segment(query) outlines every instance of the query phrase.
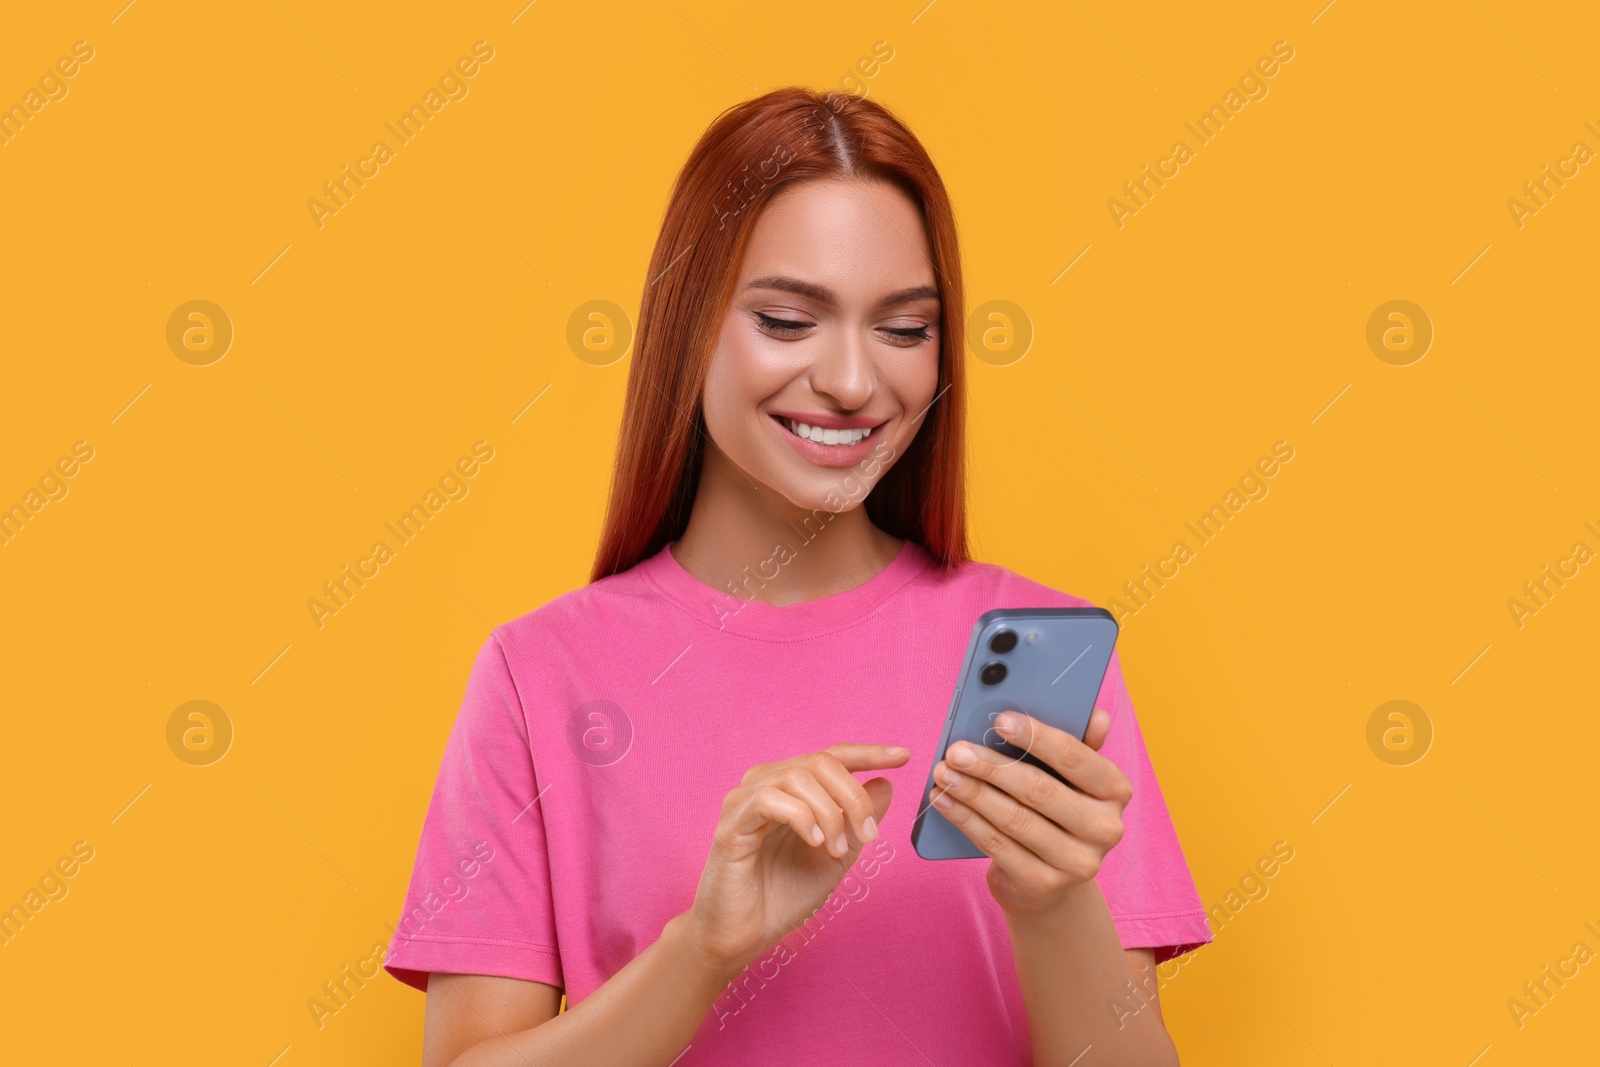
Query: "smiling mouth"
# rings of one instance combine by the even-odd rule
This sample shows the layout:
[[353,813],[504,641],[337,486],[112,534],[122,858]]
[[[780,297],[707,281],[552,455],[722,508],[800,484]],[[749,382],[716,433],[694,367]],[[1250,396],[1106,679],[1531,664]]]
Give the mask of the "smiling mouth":
[[872,433],[877,427],[846,429],[836,429],[813,426],[787,418],[776,419],[793,435],[819,444],[835,446],[852,446],[858,444]]

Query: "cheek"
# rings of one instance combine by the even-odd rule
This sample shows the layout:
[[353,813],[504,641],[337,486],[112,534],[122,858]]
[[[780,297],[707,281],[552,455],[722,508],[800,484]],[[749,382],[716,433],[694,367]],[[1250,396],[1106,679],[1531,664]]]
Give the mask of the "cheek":
[[723,328],[708,367],[702,405],[708,434],[718,447],[736,458],[748,455],[758,438],[754,432],[764,429],[757,424],[756,407],[781,385],[781,377],[775,374],[759,340],[741,331],[737,323],[729,322]]
[[713,357],[703,391],[702,408],[707,434],[717,447],[731,455],[743,451],[737,440],[741,433],[741,425],[737,412],[745,406],[738,386],[728,371],[726,358],[720,355]]
[[[939,389],[939,353],[936,345],[930,344],[927,348],[880,368],[884,384],[892,390],[905,414],[902,443],[907,444],[933,413],[929,406],[934,403]],[[926,409],[927,413],[914,426],[910,422]]]

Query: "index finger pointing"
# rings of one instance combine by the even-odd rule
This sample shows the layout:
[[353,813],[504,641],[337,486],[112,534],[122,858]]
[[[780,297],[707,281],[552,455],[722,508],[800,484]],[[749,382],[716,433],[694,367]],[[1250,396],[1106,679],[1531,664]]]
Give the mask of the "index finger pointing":
[[851,772],[894,768],[902,765],[909,759],[910,751],[903,747],[872,744],[840,743],[823,750],[836,758]]

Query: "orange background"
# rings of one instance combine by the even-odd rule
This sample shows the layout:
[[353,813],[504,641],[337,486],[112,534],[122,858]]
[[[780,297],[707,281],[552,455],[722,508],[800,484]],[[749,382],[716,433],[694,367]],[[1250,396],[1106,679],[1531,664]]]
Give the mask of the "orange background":
[[[1203,901],[1226,908],[1216,942],[1169,971],[1161,1000],[1186,1064],[1551,1064],[1593,1059],[1600,967],[1590,962],[1519,1027],[1506,1003],[1582,942],[1600,952],[1600,864],[1593,849],[1594,663],[1600,568],[1589,561],[1520,626],[1507,603],[1581,542],[1600,550],[1594,419],[1594,254],[1600,182],[1590,161],[1521,223],[1507,203],[1582,143],[1600,150],[1593,9],[1504,3],[1237,5],[741,5],[684,0],[611,6],[544,2],[347,9],[292,0],[226,5],[110,2],[13,11],[0,38],[0,105],[21,102],[80,40],[94,52],[0,147],[0,194],[6,199],[0,507],[61,489],[0,546],[6,761],[0,907],[22,899],[81,840],[94,854],[0,952],[10,1058],[79,1063],[375,1064],[416,1061],[424,998],[383,976],[317,1027],[306,1001],[385,939],[399,908],[444,740],[486,630],[583,582],[597,536],[628,360],[580,359],[566,339],[573,309],[607,299],[634,316],[655,231],[677,166],[717,111],[783,83],[865,92],[896,109],[931,149],[959,209],[971,307],[1004,300],[1014,312],[974,326],[1032,332],[1031,345],[971,359],[972,516],[980,556],[1106,605],[1185,538],[1194,554],[1123,628],[1128,681]],[[480,440],[494,449],[468,488],[320,629],[305,605]],[[480,40],[494,56],[320,228],[307,205]],[[1294,454],[1208,545],[1184,531],[1281,440]],[[1294,53],[1206,145],[1186,130],[1282,40]],[[1435,333],[1425,354],[1369,347],[1368,319],[1389,300],[1412,301]],[[193,299],[216,304],[234,334],[224,354],[171,346],[168,320]],[[1194,155],[1119,228],[1107,203],[1182,138]],[[198,699],[222,709],[210,739],[168,731],[176,709]],[[1279,840],[1295,851],[1256,897],[1230,894]],[[93,455],[58,483],[45,476],[81,440]],[[1391,699],[1416,705],[1408,724],[1369,721]]]

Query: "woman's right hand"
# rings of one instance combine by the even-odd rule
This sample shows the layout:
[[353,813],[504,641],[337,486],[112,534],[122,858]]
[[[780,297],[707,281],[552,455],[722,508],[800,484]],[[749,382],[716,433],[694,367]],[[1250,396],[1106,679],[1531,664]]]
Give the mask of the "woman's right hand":
[[724,800],[708,858],[688,918],[689,938],[703,956],[732,970],[741,969],[806,921],[828,899],[867,842],[872,841],[894,794],[890,781],[879,776],[861,784],[851,772],[894,768],[906,764],[910,753],[902,747],[843,743],[815,753],[751,768]]

